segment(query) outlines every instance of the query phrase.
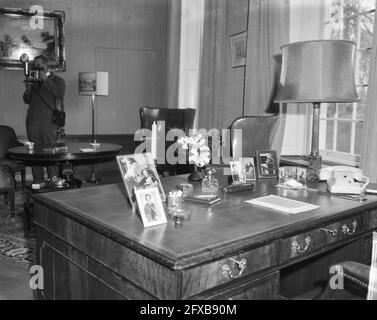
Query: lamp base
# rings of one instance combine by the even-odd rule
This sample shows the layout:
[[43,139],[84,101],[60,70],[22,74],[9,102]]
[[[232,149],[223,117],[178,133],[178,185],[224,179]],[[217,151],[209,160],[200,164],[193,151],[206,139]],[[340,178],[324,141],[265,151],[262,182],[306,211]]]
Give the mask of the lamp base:
[[321,162],[322,158],[319,153],[315,153],[311,152],[307,159],[308,161],[307,181],[307,182],[312,183],[318,183],[319,181],[319,171],[321,168]]
[[102,181],[98,178],[97,177],[95,171],[95,166],[93,163],[91,170],[91,176],[88,178],[87,178],[86,182],[89,183],[94,184],[98,184]]

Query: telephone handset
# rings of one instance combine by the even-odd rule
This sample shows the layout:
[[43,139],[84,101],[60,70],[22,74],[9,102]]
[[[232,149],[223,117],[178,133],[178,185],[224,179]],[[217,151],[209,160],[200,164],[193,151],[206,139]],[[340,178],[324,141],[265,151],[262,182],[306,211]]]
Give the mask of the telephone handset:
[[331,167],[327,167],[320,170],[320,180],[327,180],[328,187],[328,191],[332,193],[340,193],[359,194],[365,191],[366,187],[369,182],[369,178],[364,176],[361,169],[356,168],[347,166],[335,166]]

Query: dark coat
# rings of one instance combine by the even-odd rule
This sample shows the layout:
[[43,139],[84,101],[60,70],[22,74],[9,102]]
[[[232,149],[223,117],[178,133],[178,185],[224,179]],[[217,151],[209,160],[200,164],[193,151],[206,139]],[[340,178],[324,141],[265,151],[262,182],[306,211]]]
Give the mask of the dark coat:
[[[29,92],[25,91],[23,98],[24,102],[30,105],[27,112],[26,123],[26,127],[33,125],[34,126],[47,127],[56,126],[52,122],[53,111],[42,101],[44,100],[49,104],[51,108],[55,108],[56,99],[60,99],[63,100],[65,92],[65,81],[60,77],[52,73],[51,73],[49,77],[41,83],[34,83],[31,91]],[[37,95],[39,94],[43,99],[43,100]]]

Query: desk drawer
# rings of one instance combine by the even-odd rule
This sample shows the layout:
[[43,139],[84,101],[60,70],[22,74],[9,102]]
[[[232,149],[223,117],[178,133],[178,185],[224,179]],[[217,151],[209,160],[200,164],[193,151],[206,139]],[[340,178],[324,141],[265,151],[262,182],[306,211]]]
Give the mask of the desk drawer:
[[187,298],[222,284],[231,284],[238,279],[242,279],[248,275],[267,268],[277,264],[278,258],[277,247],[275,243],[235,255],[190,269],[182,272],[182,292],[183,298]]
[[213,297],[213,299],[228,300],[277,300],[279,296],[279,271],[273,273],[252,281],[240,285],[235,289],[231,290],[218,296]]
[[365,216],[366,222],[366,231],[372,230],[377,228],[377,210],[374,210],[367,212]]
[[319,249],[329,244],[335,243],[355,236],[363,231],[363,216],[360,215],[355,217],[351,218],[315,229],[309,231],[296,236],[284,239],[282,241],[280,261],[284,262],[288,260],[311,252]]

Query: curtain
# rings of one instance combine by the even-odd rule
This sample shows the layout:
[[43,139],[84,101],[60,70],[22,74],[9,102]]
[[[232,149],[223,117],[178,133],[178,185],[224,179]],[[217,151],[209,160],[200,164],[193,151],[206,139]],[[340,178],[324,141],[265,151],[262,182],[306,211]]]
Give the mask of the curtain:
[[202,55],[201,62],[199,105],[199,128],[204,128],[208,129],[215,128],[222,129],[223,125],[223,106],[224,72],[226,61],[226,24],[227,0],[205,0],[205,6]]
[[377,23],[374,23],[373,45],[369,75],[368,92],[367,97],[365,119],[363,127],[362,139],[361,143],[360,166],[364,175],[369,177],[370,182],[377,183],[377,145],[376,141],[377,133],[377,78],[376,70],[377,66]]
[[179,80],[180,51],[180,47],[181,19],[181,12],[182,0],[168,0],[168,24],[167,29],[168,33],[167,40],[167,56],[166,79],[166,86],[165,90],[166,102],[166,106],[169,108],[178,108]]
[[273,99],[275,95],[280,74],[281,58],[281,52],[280,47],[289,42],[289,0],[272,1],[266,0],[249,0],[249,15],[248,38],[246,66],[246,83],[245,98],[244,115],[262,115],[266,113],[273,113],[278,112],[279,106],[273,103]]

